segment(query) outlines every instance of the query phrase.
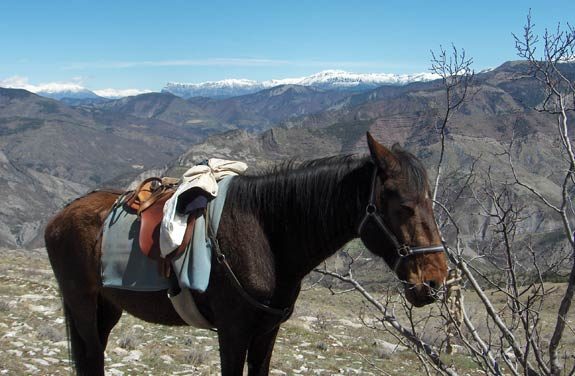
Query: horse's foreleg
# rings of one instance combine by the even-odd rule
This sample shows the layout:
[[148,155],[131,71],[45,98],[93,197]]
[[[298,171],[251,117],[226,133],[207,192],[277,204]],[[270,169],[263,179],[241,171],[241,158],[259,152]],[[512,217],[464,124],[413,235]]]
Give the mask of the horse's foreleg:
[[241,330],[241,324],[234,327],[224,328],[218,328],[218,337],[220,350],[221,368],[221,372],[222,376],[242,376],[245,360],[250,338],[248,332]]
[[248,355],[248,376],[259,376],[268,375],[271,357],[273,349],[279,328],[278,327],[268,333],[253,338],[249,346]]

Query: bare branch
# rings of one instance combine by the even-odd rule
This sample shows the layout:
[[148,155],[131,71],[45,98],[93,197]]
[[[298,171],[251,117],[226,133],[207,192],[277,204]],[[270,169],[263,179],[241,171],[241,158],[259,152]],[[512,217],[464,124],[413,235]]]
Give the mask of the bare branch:
[[575,294],[575,248],[573,254],[573,262],[569,279],[566,291],[561,301],[557,316],[556,326],[549,344],[550,363],[551,363],[552,374],[556,375],[560,375],[560,367],[558,363],[557,350],[565,328],[566,322],[566,318],[571,306],[571,303]]
[[473,58],[467,58],[464,50],[459,51],[453,44],[451,54],[447,57],[447,52],[441,45],[438,54],[431,50],[432,60],[432,65],[430,70],[441,77],[445,92],[445,111],[442,120],[436,127],[439,133],[440,139],[440,154],[436,169],[435,181],[432,188],[432,201],[436,201],[440,178],[441,178],[445,153],[445,141],[447,133],[447,124],[453,113],[459,109],[466,99],[469,90],[474,80],[474,73],[471,67],[473,62]]
[[402,326],[394,315],[389,314],[388,309],[376,299],[356,280],[354,278],[342,276],[343,275],[327,270],[315,269],[316,272],[330,276],[352,285],[364,298],[383,315],[382,320],[389,324],[405,338],[418,348],[424,352],[434,364],[442,371],[448,375],[457,375],[457,373],[442,361],[436,350],[431,346],[423,341],[412,331]]

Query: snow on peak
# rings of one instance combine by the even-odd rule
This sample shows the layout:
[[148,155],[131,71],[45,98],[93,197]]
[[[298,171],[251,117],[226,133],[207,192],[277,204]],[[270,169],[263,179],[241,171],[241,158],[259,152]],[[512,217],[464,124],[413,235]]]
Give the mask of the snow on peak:
[[57,82],[38,84],[31,84],[26,77],[14,76],[0,81],[0,87],[24,89],[43,96],[59,99],[66,97],[75,98],[89,98],[98,97],[93,93],[79,84],[74,82]]
[[134,96],[138,95],[152,92],[151,90],[145,89],[117,89],[110,88],[106,89],[93,90],[95,94],[101,97],[112,99],[116,99],[130,96]]
[[245,79],[227,79],[219,81],[209,81],[201,83],[168,83],[161,92],[167,92],[185,98],[198,96],[213,97],[228,97],[256,92],[265,88],[262,84],[256,81]]
[[49,84],[38,85],[35,89],[37,93],[39,92],[43,93],[52,94],[64,92],[75,93],[79,93],[89,91],[81,86],[77,84],[71,83],[47,83]]
[[413,82],[434,80],[440,77],[431,73],[402,74],[370,73],[353,73],[341,70],[325,70],[309,76],[297,78],[275,79],[263,81],[256,81],[245,79],[229,79],[218,81],[211,81],[200,83],[168,83],[162,91],[171,93],[186,98],[197,96],[216,97],[222,97],[249,94],[265,89],[281,85],[299,85],[328,90],[365,90],[386,84],[403,85]]
[[56,82],[36,84],[29,83],[28,77],[14,76],[4,79],[0,79],[0,87],[24,89],[39,95],[55,99],[71,98],[74,99],[93,99],[101,97],[110,98],[117,98],[150,92],[150,90],[132,89],[103,89],[91,91],[80,84],[76,82]]

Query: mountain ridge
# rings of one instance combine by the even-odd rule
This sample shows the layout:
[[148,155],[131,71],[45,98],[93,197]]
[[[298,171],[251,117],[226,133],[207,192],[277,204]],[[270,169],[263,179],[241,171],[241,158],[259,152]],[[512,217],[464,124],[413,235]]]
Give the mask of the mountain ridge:
[[184,83],[170,82],[163,88],[161,92],[169,92],[184,98],[189,98],[198,96],[211,97],[230,97],[251,94],[263,90],[282,85],[293,85],[306,86],[326,90],[365,91],[385,84],[402,85],[413,82],[430,81],[440,77],[431,73],[401,74],[373,73],[354,73],[341,70],[325,70],[309,76],[296,78],[276,79],[259,81],[244,79],[228,79],[216,81],[209,81],[198,83]]

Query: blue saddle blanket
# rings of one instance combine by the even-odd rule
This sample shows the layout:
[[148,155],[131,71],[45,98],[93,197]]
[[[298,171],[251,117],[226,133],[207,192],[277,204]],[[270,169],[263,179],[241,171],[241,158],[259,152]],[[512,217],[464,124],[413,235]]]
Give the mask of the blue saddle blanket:
[[[170,280],[161,276],[158,271],[157,263],[143,254],[140,250],[138,244],[140,225],[137,215],[124,210],[123,205],[119,205],[110,212],[103,225],[102,244],[101,270],[103,286],[107,287],[137,291],[158,291],[168,289],[171,285]],[[206,218],[203,216],[196,219],[192,240],[184,252],[172,261],[173,270],[176,274],[180,287],[204,292],[208,286],[211,268],[212,251],[206,225]],[[218,184],[218,196],[209,202],[207,210],[207,217],[214,234],[217,234],[219,222],[225,201],[229,184],[234,176],[229,176],[222,179]]]

